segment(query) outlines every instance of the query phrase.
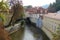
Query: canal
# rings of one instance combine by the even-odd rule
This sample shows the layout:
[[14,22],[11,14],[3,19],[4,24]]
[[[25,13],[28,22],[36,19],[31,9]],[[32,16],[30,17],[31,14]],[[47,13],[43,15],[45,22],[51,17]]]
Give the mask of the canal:
[[19,30],[16,32],[12,34],[11,35],[12,40],[49,40],[49,39],[41,29],[33,26],[31,25],[25,25],[25,27],[21,27],[20,30]]

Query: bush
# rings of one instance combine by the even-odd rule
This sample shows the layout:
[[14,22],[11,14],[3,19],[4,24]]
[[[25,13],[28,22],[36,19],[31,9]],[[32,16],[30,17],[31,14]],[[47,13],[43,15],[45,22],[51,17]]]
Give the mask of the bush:
[[0,17],[2,20],[4,24],[6,21],[6,15],[5,15],[2,13],[0,13]]
[[54,36],[52,40],[60,40],[60,35],[53,34],[53,36]]

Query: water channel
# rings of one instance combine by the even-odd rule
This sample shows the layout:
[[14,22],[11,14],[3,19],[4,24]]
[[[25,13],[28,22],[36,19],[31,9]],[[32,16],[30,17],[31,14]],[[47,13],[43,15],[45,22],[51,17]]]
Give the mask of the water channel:
[[11,35],[12,40],[49,40],[49,39],[41,29],[30,25],[28,26],[26,25],[25,27],[21,27],[20,30],[19,30],[16,32],[12,34]]

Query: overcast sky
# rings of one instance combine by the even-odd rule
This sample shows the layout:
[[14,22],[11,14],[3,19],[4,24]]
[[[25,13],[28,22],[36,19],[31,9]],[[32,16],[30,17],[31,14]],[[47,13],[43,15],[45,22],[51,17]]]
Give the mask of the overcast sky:
[[[23,1],[23,5],[26,6],[30,5],[35,6],[41,6],[52,3],[56,1],[57,0],[21,0]],[[0,0],[0,1],[1,1],[2,0]]]
[[42,6],[48,4],[55,2],[55,0],[22,0],[23,2],[24,7],[25,6],[29,5],[36,6]]

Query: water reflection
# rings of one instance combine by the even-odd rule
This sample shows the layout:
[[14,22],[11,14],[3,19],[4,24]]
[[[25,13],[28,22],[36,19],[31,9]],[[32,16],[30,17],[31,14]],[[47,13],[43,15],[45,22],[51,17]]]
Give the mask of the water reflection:
[[32,32],[26,27],[25,30],[24,35],[24,39],[22,40],[35,40],[35,39]]
[[31,26],[30,28],[29,26],[30,31],[32,32],[35,39],[36,40],[43,40],[41,32],[38,28],[37,30],[36,28]]
[[28,27],[26,26],[25,28],[21,28],[20,30],[15,33],[11,35],[12,39],[13,40],[44,40],[42,35],[40,31],[40,30],[37,29],[33,27]]

